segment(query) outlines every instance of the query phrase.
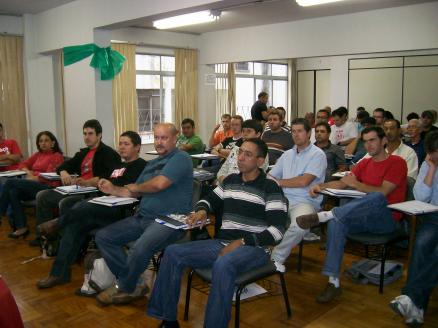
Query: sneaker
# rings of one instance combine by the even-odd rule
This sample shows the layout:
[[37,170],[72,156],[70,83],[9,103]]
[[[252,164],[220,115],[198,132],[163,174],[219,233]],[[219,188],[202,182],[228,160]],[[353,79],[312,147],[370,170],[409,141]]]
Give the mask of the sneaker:
[[279,262],[273,260],[273,262],[275,266],[277,271],[283,273],[285,273],[286,270],[285,265]]
[[313,214],[308,214],[300,216],[297,217],[296,220],[297,225],[302,229],[306,230],[316,226],[320,224],[319,219],[317,213],[311,213]]
[[96,298],[99,304],[105,306],[113,304],[113,296],[118,293],[119,290],[118,289],[116,285],[112,285],[103,291],[98,294]]
[[96,298],[100,305],[106,306],[113,304],[115,305],[128,304],[145,296],[149,292],[149,288],[146,286],[137,286],[133,293],[128,293],[121,290],[115,285],[114,285],[99,293]]
[[409,296],[405,295],[400,295],[391,301],[389,305],[393,311],[401,316],[405,318],[405,323],[410,327],[419,327],[423,324],[424,320],[424,311],[416,306],[412,301]]
[[319,303],[326,303],[330,302],[337,297],[342,294],[342,290],[341,287],[335,287],[333,283],[328,283],[325,288],[323,292],[322,292],[316,297],[316,301]]
[[309,241],[309,242],[313,241],[317,241],[320,240],[320,236],[319,236],[312,232],[308,231],[304,236],[303,238],[305,241]]

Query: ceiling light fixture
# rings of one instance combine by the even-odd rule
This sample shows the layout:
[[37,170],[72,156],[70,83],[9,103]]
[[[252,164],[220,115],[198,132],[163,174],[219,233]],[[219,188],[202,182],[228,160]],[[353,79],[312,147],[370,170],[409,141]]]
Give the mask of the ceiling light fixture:
[[153,26],[158,29],[169,29],[179,27],[192,25],[204,23],[211,22],[215,21],[220,18],[222,12],[218,11],[210,10],[212,11],[204,11],[187,14],[176,16],[158,20],[153,22]]
[[297,4],[301,6],[310,6],[323,4],[335,2],[341,1],[345,1],[343,0],[296,0]]

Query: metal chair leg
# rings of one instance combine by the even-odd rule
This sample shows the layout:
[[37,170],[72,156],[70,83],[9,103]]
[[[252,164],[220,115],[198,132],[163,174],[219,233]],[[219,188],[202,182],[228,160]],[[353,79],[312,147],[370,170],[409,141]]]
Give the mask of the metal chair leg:
[[387,255],[387,246],[385,243],[382,247],[381,262],[380,278],[379,285],[379,293],[382,294],[383,292],[384,275],[385,263]]
[[240,322],[240,297],[242,292],[245,287],[246,286],[239,285],[236,291],[235,312],[235,328],[239,328]]
[[292,313],[288,296],[286,285],[284,277],[284,274],[280,272],[278,272],[278,273],[280,277],[282,291],[285,304],[288,317],[290,318],[292,315]]
[[299,245],[298,259],[297,264],[297,272],[300,273],[301,273],[302,263],[302,257],[304,241],[302,240]]
[[188,319],[189,307],[191,292],[191,285],[194,272],[194,270],[191,270],[188,276],[187,281],[186,298],[185,302],[184,317],[184,321],[187,321]]

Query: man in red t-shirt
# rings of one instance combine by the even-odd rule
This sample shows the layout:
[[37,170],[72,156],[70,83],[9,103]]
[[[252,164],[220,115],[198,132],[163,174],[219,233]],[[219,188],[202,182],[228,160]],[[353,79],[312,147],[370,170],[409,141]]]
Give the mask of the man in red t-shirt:
[[0,122],[0,171],[4,171],[16,169],[22,157],[21,151],[16,141],[12,139],[5,139],[4,136],[3,126]]
[[400,214],[392,213],[386,205],[405,201],[407,185],[407,165],[405,160],[398,156],[388,154],[385,150],[387,140],[382,127],[373,126],[363,130],[361,136],[367,151],[371,157],[363,160],[352,169],[351,174],[338,181],[333,181],[313,186],[309,193],[314,196],[324,188],[333,188],[340,189],[351,188],[368,194],[364,197],[353,200],[341,206],[328,211],[297,217],[297,225],[304,229],[308,229],[322,222],[328,222],[326,259],[322,273],[329,277],[329,282],[325,289],[316,299],[318,303],[325,303],[332,300],[341,293],[339,276],[347,233],[359,233],[363,232],[380,233],[391,233],[397,228],[397,222],[401,218]]

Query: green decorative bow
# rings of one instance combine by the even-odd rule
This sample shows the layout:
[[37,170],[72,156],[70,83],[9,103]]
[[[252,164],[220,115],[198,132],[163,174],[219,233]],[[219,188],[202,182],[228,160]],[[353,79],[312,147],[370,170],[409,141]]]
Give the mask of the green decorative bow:
[[123,55],[116,51],[112,50],[110,46],[105,48],[98,47],[97,45],[91,43],[83,45],[65,47],[63,48],[64,58],[64,66],[67,66],[93,55],[90,64],[90,66],[96,69],[99,69],[101,74],[101,80],[111,80],[120,72],[126,59]]

